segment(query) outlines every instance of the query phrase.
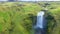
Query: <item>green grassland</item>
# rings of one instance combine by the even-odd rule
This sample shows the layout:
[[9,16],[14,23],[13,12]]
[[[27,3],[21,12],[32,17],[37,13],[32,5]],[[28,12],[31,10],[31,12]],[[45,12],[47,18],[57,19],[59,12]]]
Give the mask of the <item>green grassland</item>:
[[[26,2],[1,2],[0,5],[0,34],[33,34],[34,32],[33,27],[32,29],[32,25],[36,22],[36,17],[38,12],[39,12],[43,9],[45,9],[41,7],[44,6],[45,3],[43,2],[36,3],[30,2],[32,3]],[[60,34],[60,6],[59,8],[60,4],[60,3],[56,3],[52,2],[53,3],[49,3],[51,4],[45,7],[49,9],[46,14],[47,24],[47,34]]]

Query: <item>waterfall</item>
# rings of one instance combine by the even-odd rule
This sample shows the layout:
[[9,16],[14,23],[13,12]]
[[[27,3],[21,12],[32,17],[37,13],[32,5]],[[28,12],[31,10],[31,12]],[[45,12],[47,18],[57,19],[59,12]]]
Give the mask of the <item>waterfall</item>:
[[44,11],[40,11],[39,13],[38,11],[37,17],[37,21],[35,27],[35,33],[33,34],[46,34],[46,30],[44,29],[46,24],[45,19],[44,20],[45,16],[44,18],[45,12]]
[[40,11],[39,13],[38,11],[37,18],[37,22],[35,28],[43,28],[43,24],[44,16],[44,11]]

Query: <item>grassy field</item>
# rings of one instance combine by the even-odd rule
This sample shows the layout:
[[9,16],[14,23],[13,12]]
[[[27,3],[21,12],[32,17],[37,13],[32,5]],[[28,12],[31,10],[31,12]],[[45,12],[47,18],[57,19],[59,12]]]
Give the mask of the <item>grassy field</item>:
[[[36,24],[36,19],[37,13],[41,11],[41,10],[45,8],[41,7],[46,5],[45,4],[44,2],[35,3],[31,2],[32,3],[26,2],[2,2],[4,3],[0,3],[0,34],[33,34],[34,32],[32,28],[32,26],[35,22]],[[60,34],[60,17],[59,19],[60,15],[59,12],[60,14],[60,6],[59,8],[60,4],[60,3],[56,3],[52,2],[53,3],[48,3],[51,5],[47,5],[46,8],[48,8],[48,10],[46,14],[47,24],[47,34]]]

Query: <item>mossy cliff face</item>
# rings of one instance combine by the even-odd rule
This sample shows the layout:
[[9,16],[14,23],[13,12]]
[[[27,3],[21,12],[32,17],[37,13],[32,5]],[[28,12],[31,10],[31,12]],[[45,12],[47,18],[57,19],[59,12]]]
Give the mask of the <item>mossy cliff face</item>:
[[47,34],[60,34],[60,13],[59,15],[60,11],[60,8],[56,8],[56,9],[49,10],[49,13],[47,17],[48,24],[47,27],[48,25]]

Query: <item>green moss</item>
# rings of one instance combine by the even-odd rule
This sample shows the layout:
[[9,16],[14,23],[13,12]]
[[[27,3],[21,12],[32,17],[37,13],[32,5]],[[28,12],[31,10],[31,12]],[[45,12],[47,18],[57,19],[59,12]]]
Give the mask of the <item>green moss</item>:
[[[0,20],[0,32],[1,34],[31,34],[32,32],[31,31],[32,31],[32,24],[34,23],[32,21],[33,21],[34,16],[36,16],[37,12],[40,11],[41,9],[40,9],[39,5],[36,5],[36,4],[26,4],[26,6],[18,6],[18,5],[17,6],[10,6],[10,7],[8,6],[9,7],[1,6],[1,9],[0,9],[0,19],[2,19]],[[3,9],[3,7],[5,8]],[[38,8],[38,9],[37,8]],[[2,9],[2,10],[1,10]],[[5,9],[5,10],[4,10]]]
[[[60,14],[59,13],[60,13],[60,8],[53,9],[49,11],[51,16],[50,17],[53,17],[52,19],[51,18],[48,18],[48,32],[49,32],[49,34],[60,34],[59,32],[60,32],[60,26],[59,26],[60,25]],[[51,19],[51,20],[50,20]]]

